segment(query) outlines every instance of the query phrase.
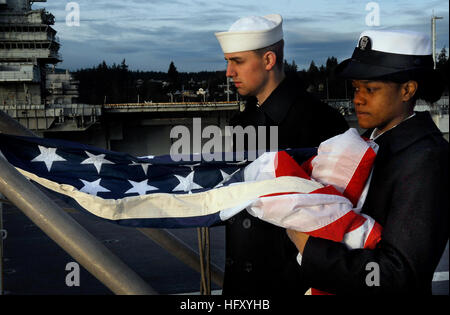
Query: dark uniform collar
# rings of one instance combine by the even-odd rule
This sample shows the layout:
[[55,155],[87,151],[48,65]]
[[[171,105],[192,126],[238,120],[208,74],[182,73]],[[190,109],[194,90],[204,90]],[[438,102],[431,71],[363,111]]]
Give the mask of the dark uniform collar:
[[[394,153],[400,151],[430,134],[441,135],[440,131],[433,121],[429,112],[425,111],[426,112],[416,112],[415,116],[406,120],[395,127],[382,134],[374,140],[377,144],[390,147],[390,151]],[[363,135],[369,137],[374,129],[369,129]]]
[[273,92],[269,96],[260,106],[258,110],[262,110],[272,121],[279,125],[284,119],[295,100],[296,96],[295,90],[292,89],[294,79],[289,76],[286,76]]

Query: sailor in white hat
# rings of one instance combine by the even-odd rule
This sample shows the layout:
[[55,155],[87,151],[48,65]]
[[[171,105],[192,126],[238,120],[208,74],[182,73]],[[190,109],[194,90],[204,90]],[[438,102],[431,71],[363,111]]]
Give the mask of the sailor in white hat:
[[[313,237],[304,233],[288,230],[288,234],[302,255],[301,268],[311,287],[335,294],[378,295],[382,294],[431,295],[433,273],[444,251],[448,238],[449,200],[448,196],[449,182],[448,169],[449,147],[428,111],[414,112],[416,100],[421,99],[431,103],[439,99],[443,91],[443,80],[434,69],[429,36],[424,34],[406,31],[368,30],[360,35],[352,57],[342,62],[337,68],[337,74],[352,81],[354,92],[353,102],[360,127],[368,129],[363,136],[373,139],[379,146],[366,197],[361,211],[364,215],[372,217],[383,228],[381,238],[374,249],[348,249],[340,243]],[[366,281],[373,269],[367,268],[369,263],[377,267],[378,286]]]
[[215,33],[228,63],[226,75],[232,78],[235,86],[240,94],[244,96],[250,95],[254,96],[258,99],[258,103],[262,104],[265,100],[284,78],[283,65],[283,49],[284,43],[283,39],[282,18],[279,14],[271,14],[264,16],[252,16],[241,18],[231,25],[228,31]]
[[[227,61],[226,76],[232,78],[239,94],[245,97],[246,103],[245,110],[230,120],[230,125],[245,127],[264,126],[267,133],[264,142],[276,137],[278,141],[278,149],[312,147],[318,146],[323,141],[348,129],[348,125],[342,115],[332,108],[319,101],[306,91],[305,86],[296,74],[285,74],[283,67],[283,50],[284,42],[281,16],[276,14],[261,16],[250,16],[239,19],[225,32],[215,33]],[[297,293],[307,289],[299,279],[299,270],[295,259],[298,253],[294,245],[290,242],[284,229],[263,221],[243,211],[226,222],[226,260],[223,295],[276,295]],[[247,146],[244,150],[256,150]],[[243,133],[236,136],[244,137]],[[258,138],[255,143],[261,143]]]

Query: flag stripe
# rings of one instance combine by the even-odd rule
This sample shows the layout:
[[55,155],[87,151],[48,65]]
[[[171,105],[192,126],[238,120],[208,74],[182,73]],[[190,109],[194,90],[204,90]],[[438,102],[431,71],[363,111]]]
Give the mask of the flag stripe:
[[382,228],[380,224],[376,222],[374,222],[373,226],[364,244],[364,248],[370,249],[374,249],[379,241],[381,240]]
[[352,202],[354,206],[356,206],[363,190],[365,186],[365,183],[369,176],[371,170],[371,166],[373,165],[376,155],[373,149],[369,147],[365,152],[359,163],[348,184],[347,185],[343,194]]
[[[209,216],[223,212],[220,216],[227,218],[244,208],[260,197],[261,193],[266,194],[272,194],[292,190],[303,193],[307,193],[317,189],[321,185],[301,178],[287,176],[261,181],[249,182],[244,184],[239,183],[203,192],[184,194],[155,193],[142,196],[131,196],[116,200],[103,198],[82,192],[70,185],[62,185],[23,170],[18,169],[23,175],[46,188],[74,199],[80,206],[94,214],[105,219],[117,221],[121,220],[138,219],[181,218]],[[144,226],[151,221],[143,221]],[[205,219],[209,222],[210,218]]]
[[366,220],[361,216],[352,211],[349,211],[343,216],[329,224],[319,229],[311,231],[307,233],[312,236],[317,237],[328,239],[333,241],[340,242],[344,239],[344,235],[350,231],[354,230],[361,226]]
[[286,151],[281,151],[276,154],[274,163],[275,171],[275,177],[288,176],[294,176],[311,180],[310,176],[306,173],[304,169],[298,165],[298,164]]
[[352,206],[349,200],[343,196],[328,194],[316,194],[306,193],[300,194],[295,194],[264,197],[259,199],[252,203],[251,207],[246,210],[251,214],[270,223],[283,227],[305,232],[313,231],[321,228],[337,220],[351,210]]

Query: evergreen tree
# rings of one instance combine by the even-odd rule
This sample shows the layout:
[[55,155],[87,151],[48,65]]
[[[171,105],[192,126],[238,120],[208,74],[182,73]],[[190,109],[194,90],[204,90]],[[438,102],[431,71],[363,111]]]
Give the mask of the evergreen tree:
[[294,60],[293,60],[291,64],[289,64],[285,59],[284,61],[284,71],[286,74],[293,73],[297,73],[298,69],[298,68]]
[[448,60],[447,53],[445,46],[441,49],[441,51],[438,55],[436,61],[436,68],[439,69],[444,68]]
[[172,61],[169,66],[168,73],[168,80],[170,84],[171,84],[173,89],[175,89],[179,88],[179,74],[176,67],[175,66],[173,61]]
[[328,75],[330,75],[334,76],[334,71],[338,64],[337,58],[332,56],[332,57],[327,58],[326,65],[326,71]]
[[449,59],[447,56],[447,52],[445,46],[444,46],[441,51],[437,57],[436,64],[436,68],[438,72],[440,72],[444,81],[445,88],[444,95],[448,95],[449,83],[449,70],[450,72],[449,65]]
[[309,67],[308,72],[308,73],[312,74],[316,74],[320,71],[319,70],[315,64],[314,60],[312,60]]
[[127,72],[128,70],[128,64],[127,66],[126,62],[125,58],[124,58],[121,63],[120,68],[122,72]]

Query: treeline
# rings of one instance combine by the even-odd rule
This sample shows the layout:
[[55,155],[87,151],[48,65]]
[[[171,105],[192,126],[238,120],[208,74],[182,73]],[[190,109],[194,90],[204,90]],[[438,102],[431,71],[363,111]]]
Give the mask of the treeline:
[[306,70],[297,71],[297,73],[307,86],[307,90],[322,99],[347,99],[352,96],[351,86],[347,81],[337,77],[335,74],[335,70],[338,64],[337,58],[333,57],[328,57],[325,64],[317,67],[314,61],[311,61],[309,68]]
[[[129,103],[149,101],[158,102],[165,102],[184,97],[194,97],[194,95],[181,95],[181,91],[197,91],[201,88],[209,92],[208,99],[215,100],[219,100],[225,96],[224,89],[217,86],[226,82],[225,71],[205,71],[194,73],[178,73],[175,66],[172,61],[168,72],[144,71],[133,71],[129,70],[125,59],[119,64],[115,64],[108,66],[104,61],[96,67],[78,70],[72,73],[75,78],[79,81],[79,102],[91,104],[116,103]],[[204,96],[195,94],[195,98],[200,98]]]
[[[143,71],[130,71],[125,59],[119,64],[108,65],[104,61],[96,67],[78,70],[72,74],[79,82],[79,102],[90,104],[117,103],[154,102],[207,100],[208,101],[223,101],[227,100],[225,71],[207,71],[183,73],[177,71],[175,64],[171,62],[167,72]],[[339,63],[336,57],[329,57],[324,65],[317,66],[312,60],[308,69],[299,70],[294,60],[289,64],[285,59],[284,64],[285,72],[289,74],[296,73],[304,82],[307,89],[321,99],[347,99],[352,97],[351,83],[335,76],[335,69]],[[437,69],[442,72],[445,79],[448,93],[448,59],[445,46],[437,57]],[[235,100],[237,96],[234,86],[230,84],[232,94],[228,96],[230,100]]]

